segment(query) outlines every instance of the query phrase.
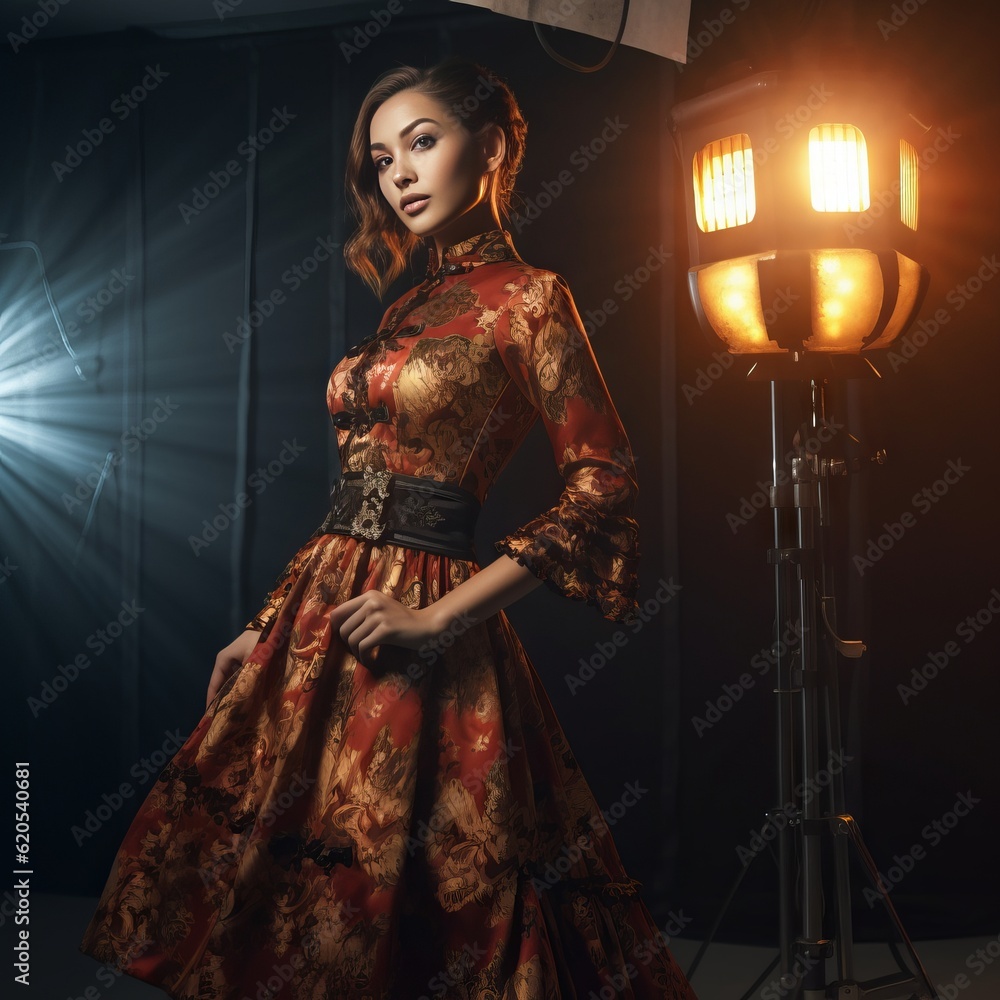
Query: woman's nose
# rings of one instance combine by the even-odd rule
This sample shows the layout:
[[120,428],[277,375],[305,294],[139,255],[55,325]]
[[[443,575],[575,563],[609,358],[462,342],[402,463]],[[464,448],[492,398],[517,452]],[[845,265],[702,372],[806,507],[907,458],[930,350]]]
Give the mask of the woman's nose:
[[393,177],[393,181],[397,186],[401,186],[405,183],[414,179],[412,170],[408,164],[401,161],[397,160],[395,165],[396,169]]

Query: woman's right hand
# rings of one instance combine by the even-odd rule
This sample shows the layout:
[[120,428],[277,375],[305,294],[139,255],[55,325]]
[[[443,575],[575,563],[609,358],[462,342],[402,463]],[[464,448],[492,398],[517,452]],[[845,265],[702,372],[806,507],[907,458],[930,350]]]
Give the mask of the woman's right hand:
[[240,636],[218,653],[208,689],[206,703],[206,711],[224,684],[234,671],[244,664],[257,644],[260,637],[260,632],[253,630],[246,630]]

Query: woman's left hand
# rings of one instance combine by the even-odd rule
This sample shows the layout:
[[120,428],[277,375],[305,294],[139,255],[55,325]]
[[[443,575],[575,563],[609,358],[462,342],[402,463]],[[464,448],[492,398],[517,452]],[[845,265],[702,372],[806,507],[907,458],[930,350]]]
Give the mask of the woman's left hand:
[[430,608],[416,609],[408,608],[395,599],[377,590],[369,590],[348,600],[333,609],[330,614],[331,623],[359,661],[370,670],[386,658],[379,647],[384,643],[411,649],[418,649],[439,633]]

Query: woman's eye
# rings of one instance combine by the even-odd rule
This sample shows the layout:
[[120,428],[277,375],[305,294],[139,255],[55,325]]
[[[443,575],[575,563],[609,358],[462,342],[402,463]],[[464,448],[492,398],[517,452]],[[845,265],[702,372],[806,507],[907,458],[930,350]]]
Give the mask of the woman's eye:
[[373,161],[376,170],[381,170],[386,163],[391,160],[389,156],[385,156],[377,159]]
[[434,137],[424,134],[417,137],[414,141],[414,146],[421,148],[428,148],[435,143]]

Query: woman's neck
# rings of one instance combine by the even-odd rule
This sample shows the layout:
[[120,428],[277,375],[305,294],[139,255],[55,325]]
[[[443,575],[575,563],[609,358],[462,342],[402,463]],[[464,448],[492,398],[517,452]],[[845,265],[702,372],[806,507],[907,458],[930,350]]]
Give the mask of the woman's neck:
[[444,228],[434,233],[433,238],[438,261],[443,261],[445,249],[458,243],[488,231],[501,228],[499,221],[488,202],[481,202]]

